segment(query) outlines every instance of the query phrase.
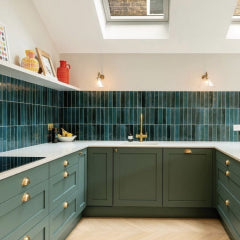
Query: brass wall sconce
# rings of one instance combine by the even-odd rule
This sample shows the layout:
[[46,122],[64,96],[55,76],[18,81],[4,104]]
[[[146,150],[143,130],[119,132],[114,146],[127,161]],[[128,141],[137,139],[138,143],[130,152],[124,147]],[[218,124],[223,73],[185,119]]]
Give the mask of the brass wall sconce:
[[205,81],[206,85],[210,87],[213,87],[214,85],[212,81],[208,78],[208,73],[207,72],[203,75],[202,76],[202,80]]

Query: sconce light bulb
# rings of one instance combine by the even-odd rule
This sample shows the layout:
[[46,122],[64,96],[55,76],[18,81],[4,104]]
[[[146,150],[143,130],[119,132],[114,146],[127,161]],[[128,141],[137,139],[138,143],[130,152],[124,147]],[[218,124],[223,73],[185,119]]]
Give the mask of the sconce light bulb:
[[99,72],[98,71],[97,82],[98,87],[103,88],[101,87],[105,87],[104,86],[102,82],[103,79],[104,81],[104,75]]
[[101,78],[97,78],[97,84],[99,88],[100,86],[100,88],[104,87],[102,82]]
[[208,78],[208,73],[207,72],[203,75],[202,76],[202,80],[204,80],[205,84],[210,87],[213,87],[214,85],[212,81]]

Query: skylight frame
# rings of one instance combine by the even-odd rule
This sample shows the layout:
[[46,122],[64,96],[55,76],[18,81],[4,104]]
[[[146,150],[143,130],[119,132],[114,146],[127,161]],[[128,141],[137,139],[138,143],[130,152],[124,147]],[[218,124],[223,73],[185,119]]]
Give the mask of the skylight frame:
[[240,22],[240,16],[234,15],[232,17],[232,22]]
[[106,18],[107,22],[167,22],[169,17],[169,1],[171,0],[163,0],[163,14],[149,14],[149,8],[150,0],[147,0],[147,11],[148,15],[146,16],[111,16],[109,4],[109,1],[107,0],[102,0]]

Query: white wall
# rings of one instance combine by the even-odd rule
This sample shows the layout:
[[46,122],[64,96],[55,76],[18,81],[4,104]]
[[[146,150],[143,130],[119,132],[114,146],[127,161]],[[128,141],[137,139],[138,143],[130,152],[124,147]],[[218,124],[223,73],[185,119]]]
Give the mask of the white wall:
[[47,31],[42,22],[39,15],[34,6],[31,0],[0,0],[0,22],[4,24],[6,27],[8,37],[9,47],[10,54],[12,63],[18,63],[18,56],[21,58],[25,56],[25,50],[28,49],[33,49],[33,51],[37,47],[49,53],[52,57],[53,61],[55,65],[59,58],[58,54],[54,46],[54,44],[50,38]]
[[[190,91],[207,90],[240,91],[240,54],[61,54],[61,59],[66,60],[70,63],[72,68],[70,72],[70,83],[84,90],[120,90],[126,91],[131,90],[157,90],[161,91],[179,90]],[[106,76],[104,81],[105,87],[102,89],[96,88],[96,77],[99,70]],[[209,76],[215,85],[213,88],[206,87],[201,80],[201,76],[208,70]]]

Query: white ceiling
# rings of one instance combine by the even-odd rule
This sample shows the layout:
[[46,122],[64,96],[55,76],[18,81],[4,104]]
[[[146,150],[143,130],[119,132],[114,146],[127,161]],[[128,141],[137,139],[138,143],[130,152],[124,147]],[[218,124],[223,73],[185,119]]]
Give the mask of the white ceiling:
[[51,37],[54,42],[59,53],[240,53],[240,39],[226,39],[227,33],[231,22],[232,14],[238,0],[170,0],[169,27],[169,39],[163,39],[146,40],[140,39],[128,40],[116,39],[112,40],[104,39],[102,34],[93,0],[32,0]]

